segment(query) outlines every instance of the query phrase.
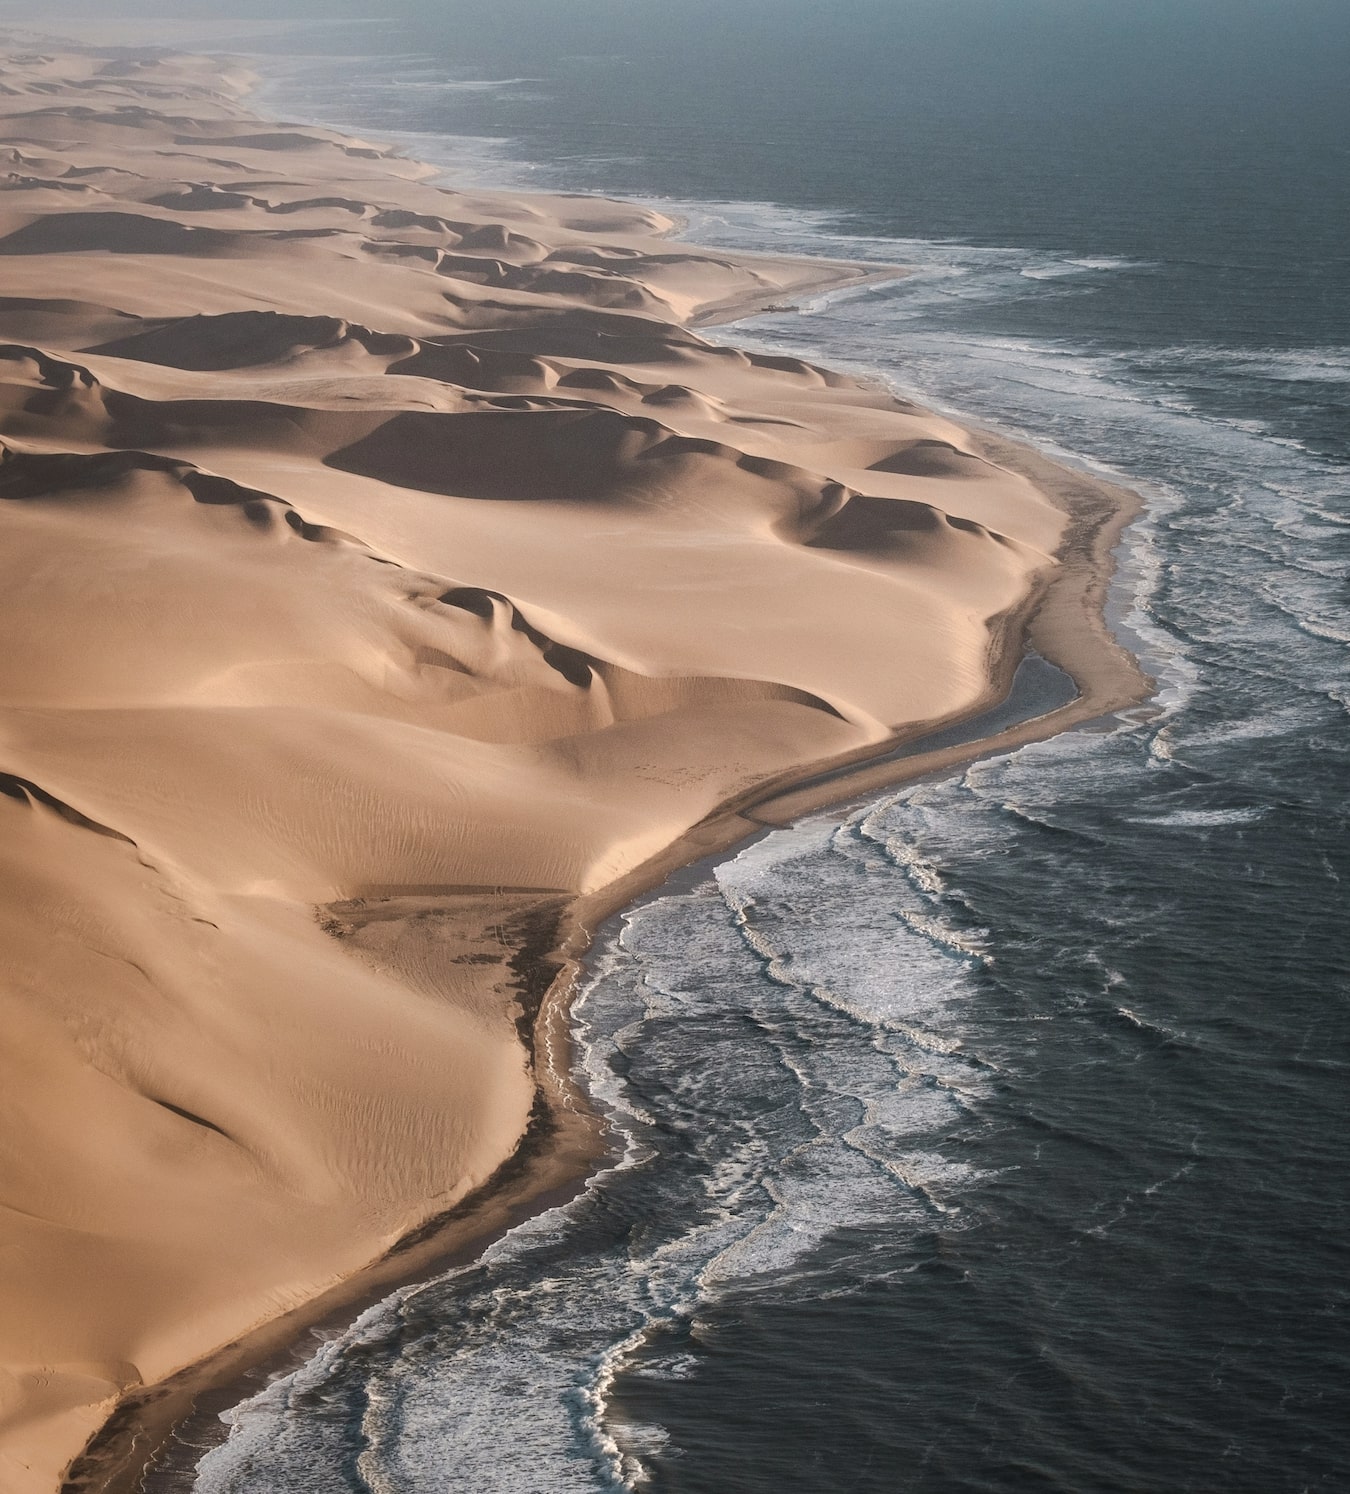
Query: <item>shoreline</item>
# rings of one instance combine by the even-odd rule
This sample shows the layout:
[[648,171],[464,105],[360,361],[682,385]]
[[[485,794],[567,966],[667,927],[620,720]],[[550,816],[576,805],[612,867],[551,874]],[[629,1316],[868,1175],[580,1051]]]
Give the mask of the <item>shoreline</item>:
[[[688,868],[796,818],[1087,723],[1149,699],[1153,684],[1109,631],[1104,610],[1121,536],[1143,507],[1137,495],[1066,467],[1004,436],[965,425],[975,454],[1028,481],[1070,517],[1052,572],[1000,617],[988,640],[983,693],[958,714],[914,721],[885,739],[759,777],[753,787],[731,795],[646,859],[595,890],[570,897],[557,934],[529,952],[521,983],[535,1056],[536,1102],[525,1138],[486,1181],[447,1211],[413,1228],[376,1262],[336,1278],[328,1289],[292,1311],[270,1318],[234,1341],[163,1380],[127,1393],[65,1474],[63,1490],[129,1492],[150,1475],[153,1488],[170,1488],[163,1474],[146,1474],[180,1429],[252,1394],[269,1374],[309,1358],[306,1333],[351,1319],[395,1290],[467,1263],[514,1225],[580,1193],[608,1150],[605,1122],[576,1082],[571,1059],[570,1005],[596,935],[605,923]],[[926,738],[977,719],[1003,700],[1028,646],[1075,679],[1079,693],[1073,701],[977,739],[923,750]],[[894,278],[905,269],[820,262],[820,275],[792,282],[789,295]],[[776,294],[708,300],[683,325],[726,325],[774,305]]]
[[[606,926],[694,872],[807,815],[838,811],[905,784],[948,774],[975,761],[1089,726],[1152,699],[1155,684],[1105,624],[1104,601],[1118,570],[1116,553],[1145,504],[1135,493],[1084,475],[1083,484],[1114,495],[1117,508],[1094,526],[1091,548],[1081,568],[1058,579],[1070,594],[1057,596],[1055,582],[1035,601],[1020,633],[1010,625],[1004,670],[1008,680],[1031,648],[1074,680],[1079,693],[1069,702],[960,744],[923,751],[922,741],[987,714],[1006,699],[998,692],[979,710],[936,731],[907,734],[875,757],[836,767],[717,814],[614,888],[603,889],[576,908],[573,932],[544,958],[564,961],[544,997],[535,1029],[551,1059],[549,1074],[571,1117],[581,1122],[559,1147],[547,1133],[529,1140],[502,1164],[503,1181],[419,1228],[381,1260],[338,1285],[330,1294],[184,1370],[168,1384],[153,1387],[141,1402],[125,1401],[69,1472],[60,1494],[138,1494],[143,1485],[147,1494],[188,1494],[199,1457],[229,1436],[220,1415],[306,1362],[317,1351],[311,1335],[351,1328],[360,1316],[399,1292],[471,1263],[515,1226],[581,1195],[612,1153],[606,1120],[575,1081],[570,1013],[577,986]],[[1034,470],[1073,474],[1028,445],[1020,452]],[[1080,608],[1089,638],[1074,637],[1074,612]],[[985,432],[986,439],[1016,447],[1008,438]],[[897,760],[894,753],[917,746],[921,750]],[[191,1461],[180,1467],[180,1449]]]
[[[1089,597],[1104,596],[1117,569],[1113,553],[1144,504],[1126,489],[1117,489],[1122,505],[1107,523],[1096,569],[1080,579],[1075,597],[1059,602],[1052,583],[1027,620],[1019,642],[1037,648],[1080,687],[1074,700],[983,737],[898,760],[892,755],[931,733],[906,736],[855,762],[805,773],[808,785],[786,784],[702,822],[645,867],[585,900],[574,932],[545,957],[565,962],[544,999],[535,1029],[552,1060],[550,1074],[574,1127],[560,1147],[547,1133],[528,1140],[501,1164],[502,1183],[491,1181],[443,1218],[419,1226],[382,1258],[292,1314],[268,1321],[247,1336],[122,1403],[67,1472],[60,1494],[186,1494],[192,1479],[174,1465],[155,1466],[168,1447],[187,1446],[195,1459],[229,1435],[219,1415],[307,1361],[316,1350],[306,1336],[349,1326],[403,1287],[413,1287],[472,1262],[512,1228],[580,1195],[611,1153],[603,1115],[583,1111],[591,1097],[574,1083],[570,1015],[577,981],[604,925],[638,904],[658,896],[668,882],[811,814],[826,812],[926,777],[943,776],[974,761],[1085,727],[1151,699],[1154,683],[1119,644],[1108,642],[1098,668],[1064,631],[1073,624],[1062,616],[1081,595],[1086,620],[1094,621]],[[198,1441],[205,1418],[220,1425],[220,1435]],[[1022,657],[1010,652],[1003,668],[1009,679]],[[1004,698],[997,694],[971,716],[983,715]],[[1036,465],[1058,466],[1028,446]],[[178,1434],[192,1428],[192,1440],[178,1443]],[[942,731],[965,724],[960,719],[942,724]]]

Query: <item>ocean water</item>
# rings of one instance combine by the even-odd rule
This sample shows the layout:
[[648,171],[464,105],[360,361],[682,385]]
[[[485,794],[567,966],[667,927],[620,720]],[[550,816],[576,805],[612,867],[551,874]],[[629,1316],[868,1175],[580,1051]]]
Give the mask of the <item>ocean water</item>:
[[1147,6],[961,3],[812,10],[754,5],[721,20],[691,4],[496,9],[297,32],[266,59],[268,108],[404,138],[459,179],[640,195],[684,215],[696,241],[911,264],[908,280],[830,296],[716,334],[868,373],[1138,487],[1149,506],[1123,545],[1110,616],[1159,682],[1153,705],[773,833],[630,910],[604,933],[575,1013],[580,1067],[615,1129],[616,1158],[577,1199],[516,1228],[471,1265],[397,1294],[225,1418],[229,1433],[185,1481],[202,1494],[531,1494],[648,1489],[680,1494],[1290,1493],[1350,1488],[1350,632],[1350,300],[1346,17],[1319,3]]

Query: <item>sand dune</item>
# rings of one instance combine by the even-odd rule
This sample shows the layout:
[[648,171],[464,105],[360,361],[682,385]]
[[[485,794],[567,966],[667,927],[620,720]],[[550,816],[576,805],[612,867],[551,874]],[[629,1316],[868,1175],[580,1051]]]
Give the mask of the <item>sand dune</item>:
[[[770,790],[980,708],[1006,683],[1028,618],[1055,577],[1086,556],[1116,507],[1079,508],[1025,475],[950,421],[792,358],[747,354],[709,341],[694,325],[813,286],[862,278],[863,268],[715,253],[674,242],[662,216],[622,202],[453,191],[382,145],[248,114],[241,75],[219,63],[12,38],[0,72],[0,535],[0,942],[6,1047],[0,1058],[0,1483],[8,1494],[47,1492],[115,1404],[353,1277],[407,1234],[492,1181],[526,1135],[582,1158],[595,1129],[563,1090],[565,1059],[535,1046],[538,1003],[589,913]],[[77,1464],[82,1487],[106,1487],[117,1459]]]

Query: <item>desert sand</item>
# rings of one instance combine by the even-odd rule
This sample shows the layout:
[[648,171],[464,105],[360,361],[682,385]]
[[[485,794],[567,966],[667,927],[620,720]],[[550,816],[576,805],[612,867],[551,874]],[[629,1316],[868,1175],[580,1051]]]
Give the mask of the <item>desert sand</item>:
[[[391,148],[249,113],[247,75],[227,63],[8,34],[0,80],[0,630],[0,1415],[0,1489],[51,1494],[69,1467],[78,1487],[113,1488],[154,1451],[137,1416],[204,1359],[235,1370],[268,1335],[494,1226],[594,1156],[604,1138],[567,1079],[565,990],[594,921],[672,867],[833,795],[939,764],[921,758],[794,797],[792,783],[979,711],[1005,691],[1028,630],[1084,687],[1065,724],[1137,698],[1141,684],[1099,620],[1107,554],[1131,508],[1110,489],[846,377],[715,343],[694,328],[817,286],[864,278],[864,267],[722,254],[679,243],[660,214],[616,201],[452,190]],[[81,1449],[121,1404],[122,1417],[82,1460]]]

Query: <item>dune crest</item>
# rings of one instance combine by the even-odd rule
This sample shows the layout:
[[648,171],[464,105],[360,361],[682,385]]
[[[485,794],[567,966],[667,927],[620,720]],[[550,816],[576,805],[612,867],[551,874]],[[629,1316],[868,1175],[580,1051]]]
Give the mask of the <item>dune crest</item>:
[[337,1289],[426,1222],[525,1188],[522,1158],[553,1149],[575,1173],[600,1143],[536,1014],[592,912],[686,846],[713,845],[757,797],[980,709],[1006,687],[1027,619],[1071,552],[1084,554],[1112,506],[1086,517],[948,420],[792,358],[748,354],[710,342],[695,325],[868,273],[864,267],[710,252],[672,241],[662,216],[618,201],[454,191],[390,148],[248,113],[243,75],[219,63],[12,35],[0,67],[0,571],[0,923],[4,1128],[0,1170],[0,1483],[9,1494],[50,1494],[74,1458],[71,1487],[116,1487],[141,1456],[111,1434],[77,1457],[103,1420],[222,1346]]

